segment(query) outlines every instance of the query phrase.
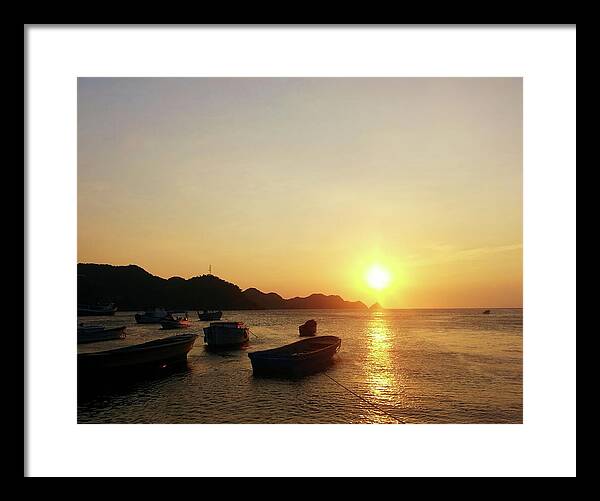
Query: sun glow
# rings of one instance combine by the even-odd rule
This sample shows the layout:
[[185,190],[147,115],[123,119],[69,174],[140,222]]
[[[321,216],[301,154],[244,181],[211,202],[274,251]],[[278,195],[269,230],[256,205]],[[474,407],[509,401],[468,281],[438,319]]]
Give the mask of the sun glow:
[[366,277],[367,282],[370,287],[379,290],[381,290],[388,286],[391,279],[389,271],[378,265],[373,265],[368,271]]

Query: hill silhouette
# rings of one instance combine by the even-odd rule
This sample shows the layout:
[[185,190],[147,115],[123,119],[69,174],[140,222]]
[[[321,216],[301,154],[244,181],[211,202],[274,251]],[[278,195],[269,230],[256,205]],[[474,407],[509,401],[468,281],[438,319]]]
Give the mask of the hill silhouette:
[[367,309],[366,305],[359,301],[355,302],[344,301],[340,296],[335,295],[313,294],[307,297],[297,297],[289,299],[285,299],[275,293],[264,293],[255,288],[248,288],[243,293],[246,297],[257,305],[260,309]]
[[137,265],[117,266],[105,264],[79,263],[77,267],[78,275],[78,303],[87,304],[114,302],[121,311],[142,310],[157,307],[163,307],[169,309],[222,309],[226,310],[239,309],[368,309],[361,301],[352,302],[346,301],[336,295],[313,294],[307,297],[298,297],[286,299],[275,293],[265,293],[255,288],[250,288],[243,291],[236,285],[212,275],[202,275],[187,279],[176,277],[165,279],[151,274]]

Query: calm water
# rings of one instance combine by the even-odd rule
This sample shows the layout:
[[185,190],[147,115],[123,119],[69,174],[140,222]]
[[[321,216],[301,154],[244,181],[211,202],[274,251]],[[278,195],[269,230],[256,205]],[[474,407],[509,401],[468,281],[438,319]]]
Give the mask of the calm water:
[[[121,388],[79,399],[78,422],[83,423],[394,423],[400,421],[408,423],[522,423],[522,310],[492,310],[491,315],[482,315],[480,310],[458,310],[387,310],[383,312],[368,312],[321,310],[298,310],[224,312],[223,319],[245,321],[252,331],[251,344],[244,350],[215,354],[205,350],[201,335],[189,355],[187,368],[159,379],[129,383]],[[324,373],[313,375],[300,380],[254,378],[247,352],[275,347],[298,340],[297,326],[310,318],[318,320],[318,334],[341,336],[342,345],[334,364]],[[80,351],[100,350],[155,339],[183,331],[161,331],[159,325],[136,325],[132,312],[120,312],[114,317],[85,317],[78,320],[107,325],[127,324],[127,339],[79,346]],[[201,333],[207,322],[196,321],[195,312],[189,312],[194,326],[187,331]],[[367,403],[335,383],[328,375],[362,397]]]

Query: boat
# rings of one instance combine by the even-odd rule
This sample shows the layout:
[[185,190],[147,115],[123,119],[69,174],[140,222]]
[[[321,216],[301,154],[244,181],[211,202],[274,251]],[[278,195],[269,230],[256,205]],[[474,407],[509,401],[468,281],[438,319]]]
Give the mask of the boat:
[[103,305],[99,305],[77,304],[77,316],[111,316],[115,314],[118,308],[112,303]]
[[222,311],[208,310],[203,310],[203,312],[197,312],[198,316],[201,321],[217,321],[221,319],[222,315]]
[[127,326],[120,326],[107,328],[107,327],[100,325],[91,325],[79,324],[77,330],[77,343],[80,344],[89,343],[108,340],[121,339],[125,338],[126,334],[125,331]]
[[170,314],[164,308],[156,308],[153,310],[146,311],[142,314],[139,313],[135,314],[135,319],[137,323],[142,324],[159,324],[165,318]]
[[300,376],[306,375],[321,371],[331,364],[333,356],[339,349],[341,345],[341,338],[334,336],[317,336],[302,340],[278,348],[248,353],[255,375],[269,375]]
[[301,337],[308,336],[312,336],[316,335],[317,329],[317,322],[313,319],[307,321],[303,324],[299,326],[299,334]]
[[242,322],[211,322],[209,326],[204,328],[204,340],[209,348],[225,348],[238,347],[248,342],[250,329]]
[[78,354],[78,375],[83,376],[102,374],[112,374],[135,369],[149,368],[163,369],[169,366],[184,363],[187,359],[187,354],[192,348],[198,335],[191,333],[186,333],[126,347],[97,352],[83,353]]
[[191,323],[188,319],[187,315],[179,317],[175,317],[169,313],[167,316],[162,319],[160,323],[161,323],[162,329],[180,329],[190,327]]
[[491,312],[489,309],[482,312],[484,313],[481,314],[490,314]]

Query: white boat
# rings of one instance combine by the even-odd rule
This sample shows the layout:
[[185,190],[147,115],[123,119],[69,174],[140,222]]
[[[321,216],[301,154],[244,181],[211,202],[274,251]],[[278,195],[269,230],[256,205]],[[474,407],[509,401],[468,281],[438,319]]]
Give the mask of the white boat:
[[200,321],[217,321],[221,319],[222,315],[222,311],[217,311],[203,310],[202,314],[199,310],[197,313]]
[[158,324],[162,322],[169,314],[165,309],[161,308],[156,308],[150,311],[146,311],[142,314],[136,313],[135,318],[136,322],[140,324]]
[[208,347],[217,348],[227,348],[240,346],[248,342],[250,329],[242,322],[211,322],[209,327],[204,327],[204,340]]

